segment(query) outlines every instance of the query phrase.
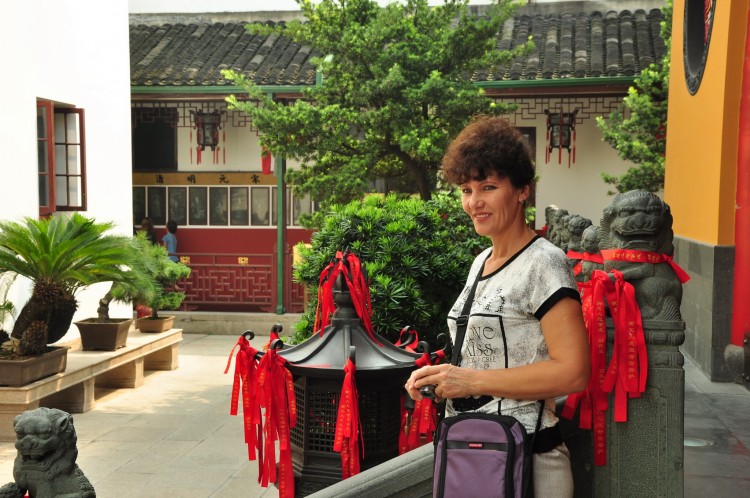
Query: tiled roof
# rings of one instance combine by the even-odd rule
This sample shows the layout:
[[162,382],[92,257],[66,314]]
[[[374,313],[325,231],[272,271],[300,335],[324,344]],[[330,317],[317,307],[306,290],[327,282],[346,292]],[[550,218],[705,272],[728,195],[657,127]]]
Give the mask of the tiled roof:
[[[507,65],[476,72],[471,78],[476,81],[533,80],[635,76],[644,68],[664,55],[665,46],[658,29],[664,14],[658,9],[631,11],[519,14],[505,22],[498,36],[498,49],[513,48],[532,35],[536,45],[535,51]],[[222,78],[220,70],[230,68],[244,73],[260,85],[311,85],[315,83],[315,69],[309,59],[317,54],[309,47],[299,45],[284,37],[251,35],[244,28],[246,22],[214,22],[216,23],[130,24],[131,86],[222,86],[231,84]]]

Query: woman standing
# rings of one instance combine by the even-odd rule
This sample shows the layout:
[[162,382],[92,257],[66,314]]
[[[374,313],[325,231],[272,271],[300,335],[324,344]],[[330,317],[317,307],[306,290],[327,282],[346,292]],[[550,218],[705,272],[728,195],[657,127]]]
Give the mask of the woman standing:
[[555,414],[555,397],[583,390],[587,385],[589,370],[588,343],[576,284],[564,253],[545,239],[538,236],[525,222],[524,209],[535,174],[528,147],[520,133],[503,118],[481,117],[468,125],[449,146],[442,163],[445,178],[461,187],[462,207],[472,219],[476,233],[490,238],[492,245],[476,258],[469,272],[467,284],[448,315],[448,326],[455,343],[457,322],[475,280],[477,285],[457,366],[447,364],[424,367],[412,373],[405,386],[412,398],[420,399],[419,387],[434,385],[436,400],[446,399],[446,417],[469,411],[497,414],[499,402],[503,414],[513,416],[523,424],[531,438],[540,412],[538,400],[546,400],[534,452],[534,490],[536,496],[573,497],[573,485],[569,454],[560,435]]

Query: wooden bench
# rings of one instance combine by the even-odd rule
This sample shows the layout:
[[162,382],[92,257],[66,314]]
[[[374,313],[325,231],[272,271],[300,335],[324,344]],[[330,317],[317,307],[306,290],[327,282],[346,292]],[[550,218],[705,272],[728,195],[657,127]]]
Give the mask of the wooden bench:
[[16,387],[0,387],[0,441],[15,441],[16,437],[13,427],[13,419],[19,414],[42,406],[60,409],[70,413],[83,413],[95,408],[95,387],[118,388],[133,388],[141,386],[144,380],[144,370],[175,370],[178,366],[179,344],[182,340],[182,329],[172,329],[162,333],[143,333],[131,330],[126,346],[115,351],[85,351],[75,348],[68,351],[66,370],[24,386]]

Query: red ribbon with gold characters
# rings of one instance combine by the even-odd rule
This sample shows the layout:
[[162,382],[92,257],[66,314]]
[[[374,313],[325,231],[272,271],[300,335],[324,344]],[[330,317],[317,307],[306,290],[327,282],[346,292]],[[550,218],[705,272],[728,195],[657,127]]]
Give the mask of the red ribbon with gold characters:
[[354,363],[350,358],[344,368],[345,375],[339,403],[334,440],[333,450],[341,454],[342,480],[360,473],[360,442],[362,442],[362,455],[364,459],[364,446],[359,427],[358,393],[354,376],[356,368]]
[[591,280],[585,283],[578,283],[583,295],[582,307],[585,325],[588,332],[590,351],[591,374],[587,388],[582,392],[569,395],[563,409],[562,414],[565,418],[572,419],[576,409],[580,403],[579,427],[593,430],[594,442],[594,463],[598,466],[606,465],[606,418],[605,414],[608,407],[607,395],[602,388],[607,369],[606,316],[604,296],[605,288],[612,285],[611,281],[605,272],[597,270],[593,272]]
[[672,257],[666,254],[648,251],[619,249],[606,249],[601,251],[604,260],[640,263],[649,263],[653,264],[664,263],[668,263],[675,273],[681,283],[686,283],[691,277],[674,261]]
[[[561,415],[571,419],[580,403],[579,427],[594,430],[594,463],[599,466],[606,464],[606,420],[605,413],[608,408],[607,394],[614,391],[614,422],[627,422],[627,399],[639,397],[645,391],[648,371],[647,350],[641,316],[635,297],[635,290],[631,284],[626,282],[621,272],[612,269],[610,273],[595,269],[589,282],[579,284],[583,297],[582,308],[589,337],[591,364],[591,374],[586,391],[569,395]],[[609,365],[606,364],[606,332],[605,297],[614,323],[614,347]]]
[[568,251],[566,255],[570,259],[575,259],[579,260],[573,269],[573,272],[576,276],[580,274],[582,270],[582,262],[585,261],[603,264],[604,260],[602,255],[598,253],[582,252]]
[[614,348],[610,364],[601,388],[606,392],[614,392],[614,421],[619,422],[627,422],[627,398],[638,398],[645,391],[648,369],[647,350],[641,316],[635,297],[635,290],[631,284],[625,281],[622,273],[616,270],[610,270],[615,279],[614,285],[606,288],[607,298],[615,327]]
[[[277,350],[270,348],[259,361],[258,388],[262,405],[265,411],[264,430],[264,456],[260,481],[261,486],[267,487],[269,482],[277,483],[280,498],[293,498],[295,494],[290,441],[290,429],[296,425],[297,413],[292,374],[286,367],[286,360],[277,354]],[[275,441],[279,441],[279,471],[277,480],[275,453]]]
[[235,362],[234,380],[233,384],[230,409],[230,415],[237,415],[240,393],[242,393],[243,416],[245,441],[248,447],[248,460],[256,460],[256,450],[259,457],[259,478],[263,459],[261,408],[257,398],[257,366],[256,355],[259,351],[252,347],[242,335],[230,353],[227,365],[224,374],[228,373],[234,351],[239,347]]

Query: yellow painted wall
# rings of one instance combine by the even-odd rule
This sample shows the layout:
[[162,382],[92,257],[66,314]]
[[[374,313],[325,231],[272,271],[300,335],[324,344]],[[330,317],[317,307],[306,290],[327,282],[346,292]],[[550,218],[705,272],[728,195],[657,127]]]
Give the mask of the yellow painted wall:
[[739,109],[747,18],[748,0],[723,0],[717,2],[707,61],[702,81],[696,95],[689,95],[684,76],[683,53],[683,26],[685,2],[694,0],[674,0],[665,185],[664,199],[672,208],[675,235],[715,245],[734,245],[734,227]]

